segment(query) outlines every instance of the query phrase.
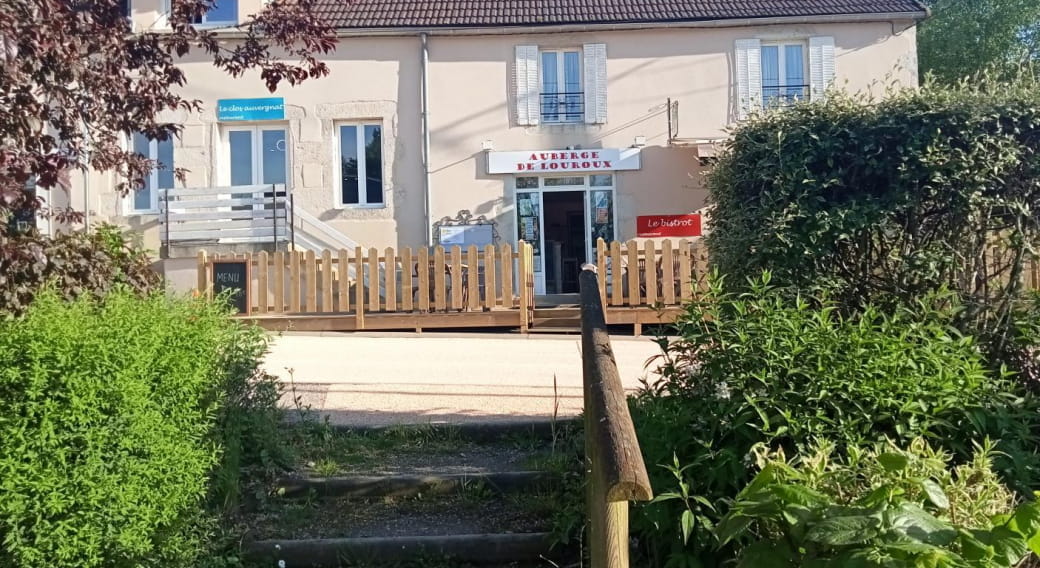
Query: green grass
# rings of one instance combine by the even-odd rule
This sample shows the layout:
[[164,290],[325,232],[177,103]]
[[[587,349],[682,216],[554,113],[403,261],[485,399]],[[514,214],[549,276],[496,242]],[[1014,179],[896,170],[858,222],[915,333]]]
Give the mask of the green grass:
[[298,464],[306,464],[319,475],[326,477],[350,471],[356,471],[385,464],[390,457],[406,455],[431,455],[458,452],[471,444],[462,438],[457,427],[448,425],[392,426],[384,429],[364,430],[346,430],[334,428],[328,422],[306,421],[289,427],[288,437]]

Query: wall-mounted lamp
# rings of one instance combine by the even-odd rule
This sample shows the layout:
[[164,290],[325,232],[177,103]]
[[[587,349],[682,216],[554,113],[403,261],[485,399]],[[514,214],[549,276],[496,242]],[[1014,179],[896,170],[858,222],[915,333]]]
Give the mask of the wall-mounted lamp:
[[484,140],[481,144],[482,150],[485,151],[490,151],[494,150],[494,142],[491,140]]
[[632,146],[638,148],[646,146],[646,136],[635,136]]

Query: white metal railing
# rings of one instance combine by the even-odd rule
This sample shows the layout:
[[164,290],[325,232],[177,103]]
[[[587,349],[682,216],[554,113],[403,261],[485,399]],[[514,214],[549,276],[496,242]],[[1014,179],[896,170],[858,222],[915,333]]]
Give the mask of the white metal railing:
[[291,241],[292,229],[290,222],[293,215],[284,184],[265,184],[258,185],[203,188],[177,188],[160,190],[160,221],[163,226],[162,234],[164,244],[192,241],[208,241],[222,244],[241,243],[277,243]]

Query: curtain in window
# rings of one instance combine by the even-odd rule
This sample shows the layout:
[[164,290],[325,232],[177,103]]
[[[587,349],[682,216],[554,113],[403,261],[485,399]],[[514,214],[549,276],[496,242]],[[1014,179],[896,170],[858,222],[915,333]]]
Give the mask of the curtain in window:
[[804,62],[803,49],[801,45],[784,45],[785,55],[785,71],[786,99],[791,100],[804,97],[806,95],[807,83],[804,66]]
[[542,89],[540,102],[542,119],[546,121],[557,121],[559,118],[557,114],[557,110],[558,103],[556,95],[560,92],[560,87],[558,83],[558,61],[556,52],[546,52],[542,54]]
[[780,95],[780,75],[779,46],[762,46],[760,54],[761,58],[763,97],[763,106],[768,107],[773,106]]
[[583,96],[581,85],[581,60],[579,52],[564,52],[564,92],[567,93],[565,97],[565,119],[569,121],[572,120],[580,120],[584,117],[582,108]]

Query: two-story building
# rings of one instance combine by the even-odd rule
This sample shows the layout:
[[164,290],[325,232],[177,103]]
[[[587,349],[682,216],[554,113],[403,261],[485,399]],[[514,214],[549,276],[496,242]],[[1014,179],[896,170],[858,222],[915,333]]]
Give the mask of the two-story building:
[[[233,79],[201,59],[184,60],[188,96],[203,101],[204,112],[171,117],[185,126],[179,139],[162,143],[135,136],[127,144],[166,165],[189,170],[185,184],[176,184],[171,171],[155,171],[145,189],[126,198],[115,194],[110,174],[92,174],[76,181],[71,205],[88,210],[92,221],[107,220],[142,231],[147,246],[173,256],[191,254],[193,247],[256,246],[292,239],[298,247],[394,246],[525,241],[534,243],[537,290],[567,291],[557,276],[563,263],[585,262],[597,237],[623,240],[656,234],[652,226],[666,220],[671,234],[695,236],[698,227],[690,215],[706,205],[702,176],[727,128],[754,110],[792,100],[823,97],[830,86],[857,91],[917,85],[915,26],[928,11],[916,0],[318,0],[319,15],[339,30],[340,44],[327,58],[330,77],[269,93],[256,75]],[[170,202],[164,189],[176,187],[211,189],[212,211],[189,231],[165,224],[169,212],[178,220],[189,205]],[[233,43],[236,23],[262,8],[263,0],[221,0],[200,24],[221,29]],[[137,30],[164,26],[164,0],[132,0],[132,17]],[[292,206],[282,219],[263,219],[274,205],[259,202],[284,194]]]

